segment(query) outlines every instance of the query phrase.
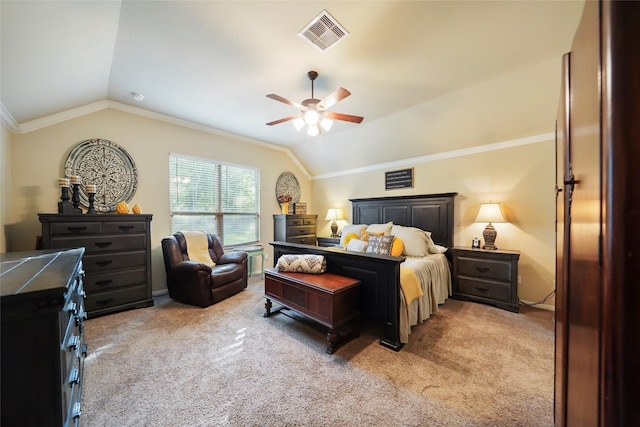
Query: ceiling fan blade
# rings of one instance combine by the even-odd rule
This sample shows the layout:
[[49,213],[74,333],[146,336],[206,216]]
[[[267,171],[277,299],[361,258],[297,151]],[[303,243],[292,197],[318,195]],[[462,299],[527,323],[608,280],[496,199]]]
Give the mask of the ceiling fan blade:
[[293,120],[302,116],[299,115],[296,115],[287,117],[277,120],[265,124],[270,126],[274,125],[288,121]]
[[322,100],[318,104],[319,107],[326,110],[335,104],[339,101],[345,98],[351,94],[349,91],[341,87],[340,87]]
[[266,97],[270,98],[277,101],[284,103],[299,109],[303,109],[306,108],[302,106],[302,105],[275,94],[267,94]]
[[325,116],[331,119],[351,122],[356,123],[360,123],[363,121],[364,117],[333,112],[324,112]]

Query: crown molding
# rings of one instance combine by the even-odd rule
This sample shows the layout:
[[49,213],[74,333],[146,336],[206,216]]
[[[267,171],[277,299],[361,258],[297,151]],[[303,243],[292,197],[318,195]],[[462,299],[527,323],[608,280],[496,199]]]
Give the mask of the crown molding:
[[450,151],[429,155],[405,159],[384,163],[319,175],[311,177],[312,180],[317,180],[337,177],[373,171],[414,165],[444,159],[464,156],[504,149],[525,145],[549,141],[555,139],[555,132],[541,134],[510,140]]
[[70,120],[105,109],[109,108],[156,120],[199,131],[240,141],[285,153],[302,172],[306,178],[311,179],[311,175],[307,170],[288,148],[241,136],[216,129],[185,120],[163,114],[117,102],[108,100],[103,100],[89,104],[19,124],[17,124],[11,115],[1,103],[1,107],[0,114],[3,122],[12,132],[22,134],[31,132]]

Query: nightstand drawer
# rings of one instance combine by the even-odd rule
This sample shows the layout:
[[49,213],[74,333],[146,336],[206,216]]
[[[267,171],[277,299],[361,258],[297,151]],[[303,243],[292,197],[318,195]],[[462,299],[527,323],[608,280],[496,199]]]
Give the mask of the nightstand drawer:
[[458,260],[463,261],[458,264],[458,270],[457,272],[459,276],[468,276],[480,278],[510,282],[512,273],[511,267],[511,263],[506,261],[471,258],[460,256]]
[[508,303],[511,298],[511,283],[503,283],[472,279],[458,276],[458,291],[467,295],[485,298],[496,301]]

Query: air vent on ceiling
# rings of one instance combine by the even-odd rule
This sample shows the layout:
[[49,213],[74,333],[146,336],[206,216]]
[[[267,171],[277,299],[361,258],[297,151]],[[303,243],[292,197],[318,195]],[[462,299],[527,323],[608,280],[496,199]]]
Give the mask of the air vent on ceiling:
[[323,51],[334,45],[349,34],[326,10],[324,10],[306,26],[301,30],[298,34],[311,42],[316,47]]

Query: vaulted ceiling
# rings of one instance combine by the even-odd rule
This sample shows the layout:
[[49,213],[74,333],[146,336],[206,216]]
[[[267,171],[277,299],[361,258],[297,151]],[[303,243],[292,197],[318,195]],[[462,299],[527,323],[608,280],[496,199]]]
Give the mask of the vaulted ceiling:
[[[315,164],[305,152],[308,146],[334,151],[347,139],[356,145],[368,143],[357,135],[377,121],[387,120],[412,107],[562,54],[569,47],[583,4],[579,1],[131,1],[1,1],[1,99],[4,122],[17,132],[35,120],[102,101],[123,104],[290,149],[315,175],[335,171],[331,161]],[[312,69],[320,73],[315,83],[315,98],[322,98],[342,86],[353,94],[334,105],[329,111],[364,116],[363,124],[336,122],[332,130],[314,138],[295,130],[290,122],[268,127],[264,123],[297,113],[293,107],[265,97],[272,92],[299,103],[311,95],[311,85],[306,73]],[[323,52],[297,33],[325,9],[350,33],[334,46]],[[407,156],[401,141],[393,142],[382,157],[393,161]],[[145,99],[136,102],[132,92],[143,94]]]

